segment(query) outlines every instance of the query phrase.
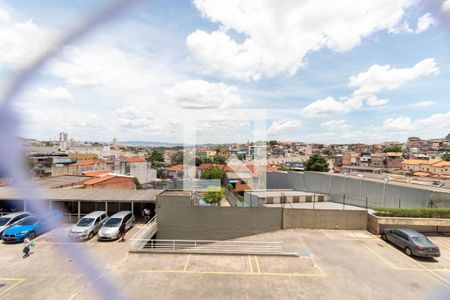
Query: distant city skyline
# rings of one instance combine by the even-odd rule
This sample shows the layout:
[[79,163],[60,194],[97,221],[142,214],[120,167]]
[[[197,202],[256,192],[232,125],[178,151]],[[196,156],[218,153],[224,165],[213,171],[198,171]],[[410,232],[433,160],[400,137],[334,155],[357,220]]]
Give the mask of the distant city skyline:
[[[41,139],[57,136],[60,130],[80,140],[101,141],[157,141],[164,143],[180,143],[183,139],[183,116],[192,109],[218,108],[225,109],[265,109],[269,112],[267,122],[269,139],[331,144],[357,143],[377,143],[388,140],[405,141],[407,137],[416,135],[425,139],[444,137],[450,132],[450,68],[448,19],[450,15],[450,6],[442,1],[421,2],[408,0],[388,1],[345,1],[324,11],[325,1],[292,1],[280,6],[278,1],[219,1],[215,0],[175,1],[155,0],[141,3],[76,44],[66,47],[62,53],[36,75],[32,84],[26,87],[18,98],[17,109],[23,113],[24,127],[23,136]],[[10,2],[0,0],[0,91],[13,77],[14,73],[62,32],[69,30],[82,18],[104,5],[105,1],[56,1]],[[240,122],[211,122],[199,125],[200,143],[244,143],[251,137],[252,125]]]

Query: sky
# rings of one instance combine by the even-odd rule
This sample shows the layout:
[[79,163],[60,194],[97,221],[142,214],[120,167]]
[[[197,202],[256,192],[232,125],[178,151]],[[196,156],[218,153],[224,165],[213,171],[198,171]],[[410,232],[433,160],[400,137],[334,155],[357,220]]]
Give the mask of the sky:
[[[32,80],[15,100],[15,106],[23,121],[23,137],[54,140],[62,130],[75,140],[102,141],[141,141],[182,142],[186,133],[187,120],[196,120],[194,129],[199,143],[245,142],[257,136],[254,115],[264,116],[267,128],[264,134],[268,139],[326,143],[377,143],[385,141],[405,141],[407,137],[442,138],[450,132],[450,1],[386,0],[335,1],[321,0],[298,1],[256,0],[237,1],[203,0],[141,1],[72,45],[68,45],[44,67],[35,73]],[[35,57],[47,49],[59,37],[67,33],[88,17],[112,2],[96,0],[0,1],[0,93],[4,90],[15,74]],[[241,117],[249,111],[249,121]]]

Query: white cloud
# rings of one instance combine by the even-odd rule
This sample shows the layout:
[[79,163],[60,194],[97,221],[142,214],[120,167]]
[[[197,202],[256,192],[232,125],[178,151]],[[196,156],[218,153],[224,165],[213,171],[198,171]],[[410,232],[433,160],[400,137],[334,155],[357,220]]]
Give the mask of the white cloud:
[[[245,80],[257,80],[264,76],[273,77],[281,73],[296,74],[299,68],[305,65],[305,57],[308,53],[324,48],[340,51],[348,51],[361,43],[362,39],[377,31],[393,29],[401,22],[406,9],[415,4],[414,0],[380,1],[362,0],[356,2],[352,0],[332,1],[323,0],[309,1],[283,1],[282,5],[278,0],[265,1],[255,0],[232,0],[228,1],[216,0],[195,0],[194,4],[204,17],[220,25],[220,29],[209,33],[202,30],[197,30],[188,36],[186,42],[192,57],[202,63],[206,73],[221,73],[225,76]],[[244,37],[242,43],[233,37],[236,32]]]
[[9,22],[10,20],[10,16],[9,12],[5,9],[1,7],[0,8],[0,22]]
[[271,136],[278,136],[286,134],[291,134],[292,132],[300,129],[303,123],[299,120],[282,120],[280,121],[276,121],[272,122],[271,126],[268,130],[267,134]]
[[336,100],[332,97],[327,97],[327,98],[315,101],[310,104],[303,109],[303,113],[307,116],[318,116],[336,113],[342,113],[347,112],[349,108],[346,105],[345,101],[340,101]]
[[395,118],[389,118],[385,120],[383,125],[383,129],[390,130],[401,131],[405,131],[412,130],[413,128],[412,120],[410,118],[406,117],[397,117]]
[[408,106],[414,108],[419,108],[428,107],[432,106],[436,104],[437,103],[433,101],[429,101],[430,100],[426,101],[421,101],[414,103]]
[[439,73],[439,69],[433,58],[428,58],[419,62],[410,68],[394,68],[389,65],[373,65],[366,71],[355,76],[351,76],[349,86],[357,88],[353,95],[370,95],[385,90],[390,90],[395,89],[408,82],[423,76],[436,75]]
[[223,83],[212,83],[202,80],[189,80],[175,84],[172,88],[168,90],[168,94],[173,98],[180,107],[185,108],[224,108],[236,106],[242,103],[238,90],[235,86],[229,86]]
[[446,0],[445,3],[444,1],[441,7],[441,11],[445,12],[449,12],[450,10],[450,0]]
[[39,88],[33,92],[32,91],[31,96],[40,100],[73,100],[73,97],[71,93],[67,88],[63,87],[57,87],[55,88]]
[[384,105],[390,101],[387,99],[379,99],[375,96],[371,96],[367,98],[367,101],[366,101],[369,106],[380,106]]
[[426,13],[418,19],[416,31],[416,33],[420,33],[425,31],[429,29],[430,26],[434,26],[437,24],[436,20],[432,17],[431,13]]
[[417,121],[417,127],[420,128],[428,128],[433,130],[438,129],[446,129],[450,128],[450,111],[449,111],[445,113],[440,113],[434,114],[427,118],[421,119]]
[[331,131],[347,129],[348,127],[348,125],[345,120],[329,120],[331,121],[327,121],[320,124],[320,127]]

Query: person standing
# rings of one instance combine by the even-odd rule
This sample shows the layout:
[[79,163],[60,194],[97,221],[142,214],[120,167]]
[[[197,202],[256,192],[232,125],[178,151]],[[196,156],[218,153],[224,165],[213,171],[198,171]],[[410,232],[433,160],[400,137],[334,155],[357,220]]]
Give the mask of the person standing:
[[147,207],[143,210],[142,214],[145,220],[145,223],[148,223],[149,222],[151,213],[150,211]]
[[119,234],[121,237],[120,243],[121,242],[125,242],[125,236],[126,232],[125,227],[125,223],[123,222],[119,228]]
[[30,255],[31,247],[31,241],[27,236],[24,240],[24,244],[23,253],[24,253],[23,258],[25,258],[29,256]]

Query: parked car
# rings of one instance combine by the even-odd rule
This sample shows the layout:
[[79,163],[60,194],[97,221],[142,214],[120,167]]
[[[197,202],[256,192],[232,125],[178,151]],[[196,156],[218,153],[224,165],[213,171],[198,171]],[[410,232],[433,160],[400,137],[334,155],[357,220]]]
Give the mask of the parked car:
[[429,257],[440,257],[440,249],[435,245],[425,236],[413,230],[409,229],[384,229],[381,234],[381,238],[392,243],[405,251],[408,256]]
[[81,218],[71,229],[68,234],[69,237],[73,239],[80,239],[78,240],[90,239],[94,237],[106,221],[108,217],[105,211],[95,211]]
[[52,218],[57,221],[61,220],[63,216],[61,212],[57,211],[52,211],[44,215],[31,215],[24,218],[8,229],[3,232],[2,237],[5,242],[19,242],[23,241],[27,237],[34,238],[41,234],[46,232],[54,228],[57,222],[52,222]]
[[112,240],[120,238],[121,236],[119,232],[119,229],[122,224],[125,224],[125,231],[126,231],[133,227],[135,222],[135,218],[131,211],[122,211],[115,214],[108,219],[99,231],[97,237],[98,235],[98,240]]
[[26,217],[30,216],[30,212],[18,212],[14,213],[11,213],[0,217],[0,239],[1,237],[1,236],[5,230],[11,227],[17,222]]

